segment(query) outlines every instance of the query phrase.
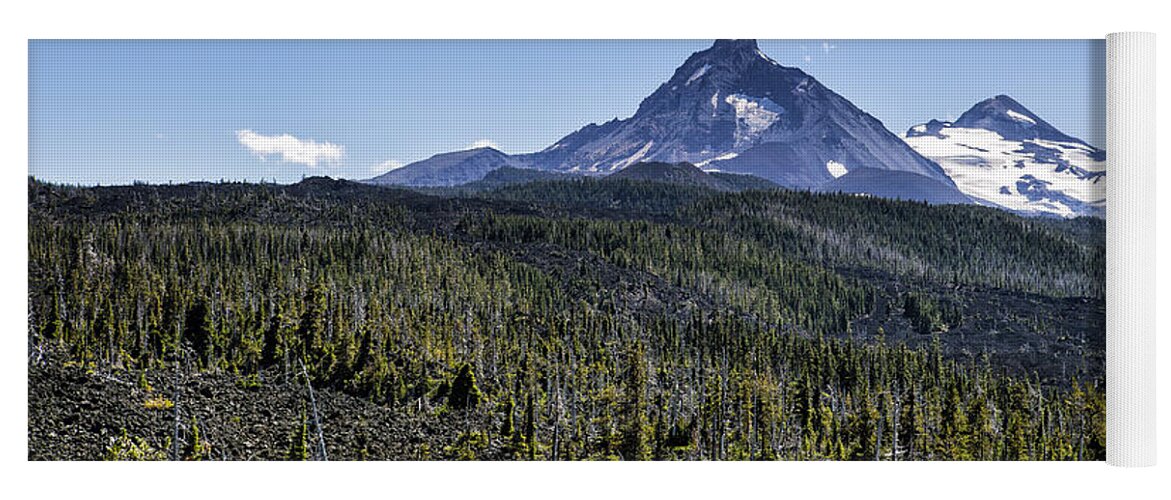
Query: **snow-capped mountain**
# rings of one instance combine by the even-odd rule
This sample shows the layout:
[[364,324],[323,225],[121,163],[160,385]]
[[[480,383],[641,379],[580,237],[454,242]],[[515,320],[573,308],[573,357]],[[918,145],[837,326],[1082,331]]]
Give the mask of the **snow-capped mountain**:
[[1063,133],[1008,96],[1000,95],[978,103],[953,123],[934,120],[912,127],[906,134],[906,142],[918,152],[940,164],[960,189],[979,203],[1031,215],[1084,216],[1105,217],[1106,174],[1105,151]]
[[633,117],[588,125],[539,152],[509,156],[494,150],[449,153],[411,164],[370,180],[374,183],[435,186],[460,184],[477,180],[496,167],[509,166],[591,175],[606,175],[641,162],[691,163],[706,170],[754,175],[790,188],[855,193],[942,203],[971,203],[937,164],[918,154],[877,120],[797,68],[784,67],[764,54],[753,40],[719,40],[708,49],[691,55],[667,82],[643,100]]
[[[719,40],[709,49],[691,55],[671,78],[642,102],[633,117],[584,127],[542,151],[517,158],[534,167],[558,171],[606,174],[643,161],[690,162],[704,169],[755,175],[789,188],[852,192],[943,203],[970,203],[938,165],[915,152],[877,120],[799,69],[782,66],[764,54],[753,40]],[[898,182],[888,183],[872,171],[899,172]]]

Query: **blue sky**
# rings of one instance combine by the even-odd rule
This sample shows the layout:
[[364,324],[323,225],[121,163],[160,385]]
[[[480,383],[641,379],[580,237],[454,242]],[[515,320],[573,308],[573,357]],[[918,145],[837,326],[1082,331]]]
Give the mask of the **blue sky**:
[[[29,172],[51,182],[99,184],[229,179],[295,181],[308,174],[361,179],[439,153],[489,143],[508,153],[536,152],[587,123],[626,117],[692,53],[709,47],[711,40],[592,40],[584,41],[29,41]],[[1062,131],[1101,147],[1105,142],[1105,46],[1102,40],[943,41],[903,40],[761,40],[760,48],[783,65],[800,67],[901,135],[908,127],[932,118],[953,119],[978,101],[1001,93],[1010,95]]]

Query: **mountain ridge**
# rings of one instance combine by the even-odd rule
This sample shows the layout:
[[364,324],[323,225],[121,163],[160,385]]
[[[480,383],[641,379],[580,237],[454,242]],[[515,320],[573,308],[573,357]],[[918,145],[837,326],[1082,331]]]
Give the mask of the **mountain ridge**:
[[[442,153],[368,180],[372,183],[417,186],[455,186],[486,178],[487,173],[504,166],[601,177],[640,163],[689,163],[709,172],[750,174],[789,189],[862,194],[868,196],[925,201],[934,204],[984,204],[1024,213],[1096,214],[1105,209],[1101,200],[1066,196],[1068,188],[1041,171],[999,186],[991,194],[985,189],[961,189],[960,183],[971,186],[973,174],[955,166],[974,159],[923,148],[933,138],[944,141],[958,130],[987,130],[1017,145],[1005,152],[1036,163],[1079,172],[1087,179],[1102,179],[1103,173],[1093,165],[1086,169],[1061,157],[1063,149],[1073,149],[1093,162],[1102,162],[1102,151],[1062,132],[1007,95],[993,96],[967,110],[956,122],[932,121],[915,126],[901,137],[799,68],[783,66],[761,51],[755,40],[716,40],[708,48],[690,55],[672,74],[639,104],[634,116],[588,124],[539,151],[512,155],[491,149]],[[1017,204],[998,203],[989,199],[1008,196],[1026,199]],[[994,157],[975,160],[986,164]]]
[[481,147],[466,150],[437,154],[425,159],[394,169],[365,181],[374,184],[416,186],[454,186],[483,179],[490,172],[504,166],[519,166],[520,164],[509,155],[491,147]]
[[752,189],[774,189],[782,187],[760,177],[743,174],[731,174],[719,172],[707,172],[690,163],[640,162],[605,176],[605,180],[635,180],[704,187],[720,191],[740,191]]

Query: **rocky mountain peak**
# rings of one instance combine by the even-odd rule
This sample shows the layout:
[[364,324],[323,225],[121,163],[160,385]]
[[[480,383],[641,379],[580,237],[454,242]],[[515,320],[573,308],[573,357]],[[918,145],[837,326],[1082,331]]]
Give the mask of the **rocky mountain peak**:
[[1083,142],[1061,132],[1035,114],[1013,98],[1006,95],[997,96],[981,101],[964,113],[954,122],[953,126],[964,128],[975,128],[989,130],[997,133],[1006,139],[1015,140],[1039,139],[1060,142]]

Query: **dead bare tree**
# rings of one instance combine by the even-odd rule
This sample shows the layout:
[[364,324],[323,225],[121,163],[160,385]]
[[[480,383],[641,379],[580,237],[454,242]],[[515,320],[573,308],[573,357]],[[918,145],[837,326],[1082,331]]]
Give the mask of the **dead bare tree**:
[[312,385],[308,376],[306,368],[302,360],[298,359],[306,385],[310,399],[312,410],[314,426],[316,430],[318,439],[319,451],[320,455],[314,454],[314,459],[320,458],[323,461],[328,461],[328,458],[325,444],[323,430],[320,421]]
[[175,461],[180,460],[179,440],[180,426],[180,401],[179,396],[180,380],[181,358],[177,352],[175,360],[175,366],[173,378],[173,394],[172,398],[173,402],[173,407],[174,423],[172,445],[172,455],[171,459]]

